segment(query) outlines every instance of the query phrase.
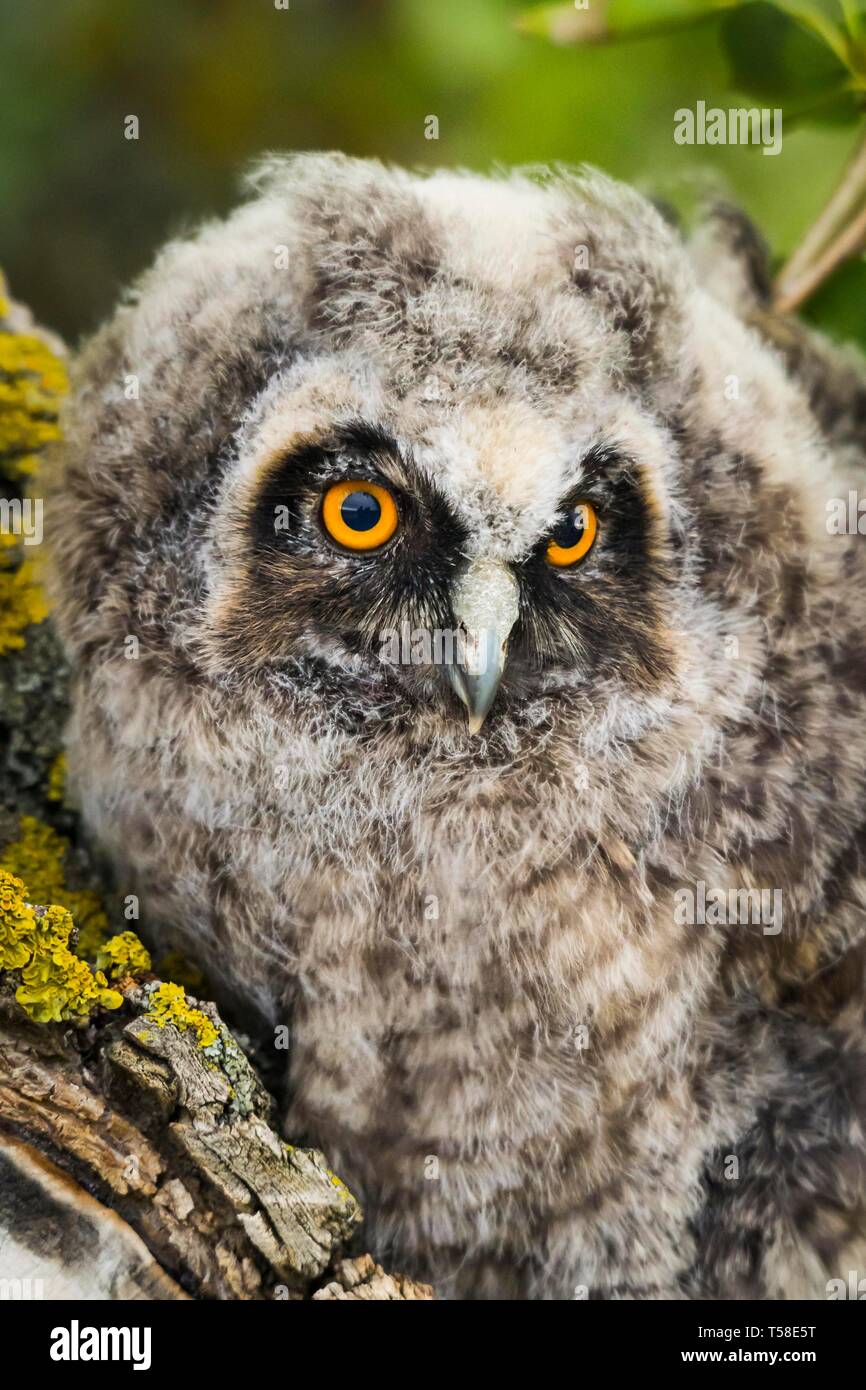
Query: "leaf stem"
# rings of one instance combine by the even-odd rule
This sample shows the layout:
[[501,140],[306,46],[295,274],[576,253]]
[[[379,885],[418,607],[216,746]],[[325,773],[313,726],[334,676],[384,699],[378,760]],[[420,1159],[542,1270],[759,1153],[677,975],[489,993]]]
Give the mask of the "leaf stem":
[[820,214],[777,277],[774,295],[775,306],[779,312],[790,312],[804,302],[843,261],[858,253],[866,243],[866,133],[860,139],[838,185]]
[[863,36],[863,14],[856,0],[841,0],[841,7],[848,32],[855,41]]
[[800,23],[802,27],[809,29],[824,41],[835,55],[842,65],[850,69],[849,48],[846,36],[835,22],[830,19],[822,12],[817,4],[810,3],[806,0],[792,0],[784,8],[785,12]]

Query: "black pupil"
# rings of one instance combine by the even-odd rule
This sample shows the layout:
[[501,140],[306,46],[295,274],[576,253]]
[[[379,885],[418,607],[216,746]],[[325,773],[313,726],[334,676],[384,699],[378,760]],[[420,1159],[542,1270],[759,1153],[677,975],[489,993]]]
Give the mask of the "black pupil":
[[585,511],[583,506],[579,506],[565,515],[552,532],[552,537],[555,543],[563,549],[569,549],[577,545],[582,538],[585,528]]
[[370,530],[376,525],[381,516],[381,505],[372,494],[360,490],[349,494],[341,504],[341,517],[349,528],[361,532]]

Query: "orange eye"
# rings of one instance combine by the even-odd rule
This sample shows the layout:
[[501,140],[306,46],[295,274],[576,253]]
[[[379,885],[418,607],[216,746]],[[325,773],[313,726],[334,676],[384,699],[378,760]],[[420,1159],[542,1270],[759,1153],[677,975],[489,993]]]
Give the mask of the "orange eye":
[[392,537],[398,525],[398,513],[393,497],[386,488],[371,482],[355,480],[334,484],[327,489],[322,502],[322,522],[328,534],[344,548],[356,551],[376,550]]
[[558,567],[567,567],[573,565],[583,558],[591,549],[597,534],[597,515],[595,509],[590,503],[585,502],[577,505],[569,510],[553,531],[547,545],[546,558],[551,565]]

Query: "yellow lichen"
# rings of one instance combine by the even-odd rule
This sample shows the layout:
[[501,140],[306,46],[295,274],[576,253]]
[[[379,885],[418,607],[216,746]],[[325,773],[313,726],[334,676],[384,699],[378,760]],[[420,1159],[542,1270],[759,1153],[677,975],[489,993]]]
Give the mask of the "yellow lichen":
[[[59,437],[58,416],[59,401],[69,388],[65,364],[37,334],[17,332],[0,324],[0,458],[4,475],[10,479],[23,479],[33,473],[39,450]],[[0,319],[9,312],[3,281],[0,276]]]
[[128,930],[110,938],[97,952],[95,964],[97,968],[106,972],[111,979],[118,979],[125,976],[134,976],[149,972],[151,968],[151,959],[149,953],[136,935]]
[[342,1200],[347,1201],[352,1200],[349,1190],[343,1181],[331,1170],[326,1169],[328,1176],[332,1184],[337,1190]]
[[94,971],[70,949],[69,942],[74,926],[72,917],[66,908],[56,904],[45,907],[34,907],[22,880],[4,869],[0,869],[0,971],[12,971],[20,977],[21,982],[16,991],[16,1000],[31,1018],[39,1022],[84,1021],[98,1008],[117,1009],[123,1001],[121,994],[110,987],[102,971]]
[[64,796],[67,771],[66,755],[61,751],[57,756],[49,768],[46,794],[47,800],[55,802],[62,802]]
[[6,651],[22,648],[25,644],[24,632],[29,625],[42,622],[48,614],[49,610],[44,591],[36,576],[35,562],[28,558],[23,560],[16,570],[0,569],[0,654]]
[[[13,491],[19,493],[35,472],[40,451],[59,437],[58,411],[60,399],[69,388],[65,364],[42,338],[35,333],[17,332],[6,323],[0,322],[0,475],[13,484]],[[0,654],[24,647],[26,628],[43,621],[49,611],[34,559],[23,548],[20,537],[7,531],[0,535]],[[4,281],[0,275],[0,321],[9,313]]]
[[0,868],[25,880],[33,901],[58,904],[72,914],[78,928],[78,948],[82,956],[93,957],[109,933],[109,924],[98,895],[90,890],[70,890],[66,885],[64,860],[70,848],[70,842],[49,826],[33,817],[25,816],[20,819],[20,839],[6,847],[0,860]]
[[181,1031],[191,1030],[195,1033],[199,1046],[203,1048],[209,1047],[217,1041],[219,1034],[214,1024],[204,1013],[191,1007],[181,986],[168,982],[163,982],[151,994],[149,1007],[146,1017],[162,1029],[171,1023]]

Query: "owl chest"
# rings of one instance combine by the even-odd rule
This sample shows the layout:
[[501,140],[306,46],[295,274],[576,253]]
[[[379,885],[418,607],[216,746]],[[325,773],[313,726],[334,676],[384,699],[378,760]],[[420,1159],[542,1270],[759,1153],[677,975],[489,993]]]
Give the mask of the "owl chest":
[[599,1124],[598,1091],[616,1104],[619,1076],[645,1075],[658,1056],[641,1054],[681,1023],[682,1002],[675,991],[658,990],[659,979],[678,960],[666,914],[657,936],[655,960],[648,960],[636,944],[646,921],[631,917],[631,900],[610,877],[588,871],[578,852],[557,855],[538,829],[518,849],[493,821],[465,827],[458,843],[437,818],[416,820],[414,832],[387,854],[358,854],[353,866],[304,876],[295,886],[296,901],[308,903],[296,937],[299,985],[294,1072],[316,1115],[351,1113],[358,1134],[388,1128],[392,1142],[426,1151],[439,1134],[459,1134],[462,1143],[499,1146],[546,1144]]

